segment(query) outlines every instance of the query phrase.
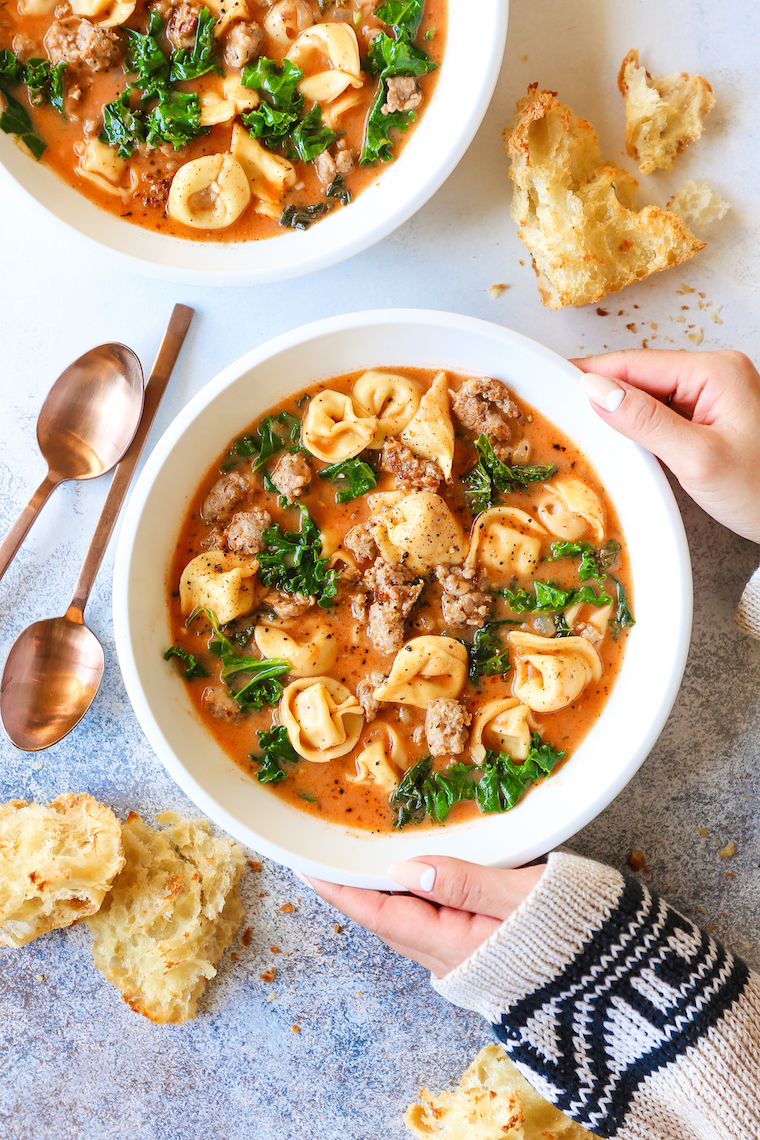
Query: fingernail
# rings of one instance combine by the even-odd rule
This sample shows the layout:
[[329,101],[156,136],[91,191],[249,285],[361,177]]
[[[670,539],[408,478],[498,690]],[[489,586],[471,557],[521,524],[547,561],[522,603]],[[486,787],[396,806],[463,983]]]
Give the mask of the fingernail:
[[610,412],[617,411],[623,400],[625,392],[616,382],[608,377],[592,373],[583,373],[580,379],[580,386],[587,396],[595,403]]
[[313,889],[313,885],[307,877],[301,873],[297,871],[293,871],[293,874],[303,883],[311,889]]
[[436,869],[430,865],[414,861],[393,863],[388,869],[387,874],[394,882],[411,890],[420,890],[426,892],[432,891],[436,878]]

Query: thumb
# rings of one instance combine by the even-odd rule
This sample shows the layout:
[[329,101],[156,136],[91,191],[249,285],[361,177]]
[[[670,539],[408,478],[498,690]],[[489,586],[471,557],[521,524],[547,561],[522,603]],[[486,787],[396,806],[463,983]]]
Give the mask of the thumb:
[[707,447],[706,428],[691,422],[648,393],[625,382],[594,373],[582,373],[579,382],[581,388],[589,398],[595,411],[609,426],[657,456],[678,476],[694,463],[695,453]]
[[545,871],[545,864],[525,867],[513,870],[486,867],[456,859],[436,856],[427,856],[417,860],[392,864],[387,871],[388,877],[401,886],[441,906],[504,920],[527,898]]

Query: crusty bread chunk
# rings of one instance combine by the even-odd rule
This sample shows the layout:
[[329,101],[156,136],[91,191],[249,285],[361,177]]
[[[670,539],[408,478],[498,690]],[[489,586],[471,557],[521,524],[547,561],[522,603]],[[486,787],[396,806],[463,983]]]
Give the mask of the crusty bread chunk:
[[715,104],[715,99],[710,84],[702,77],[680,73],[662,77],[652,76],[639,62],[638,50],[632,49],[624,58],[618,77],[618,85],[625,101],[626,123],[625,141],[628,154],[635,159],[642,173],[648,174],[657,169],[672,170],[676,158],[686,146],[700,137],[704,119]]
[[653,205],[637,210],[636,179],[612,162],[602,162],[597,135],[592,126],[559,101],[554,92],[538,90],[537,84],[530,85],[527,96],[518,102],[513,126],[505,132],[505,144],[511,158],[510,175],[514,182],[512,210],[521,238],[532,256],[542,302],[550,309],[595,302],[656,271],[680,264],[705,246],[676,215]]
[[424,1088],[420,1094],[421,1104],[410,1105],[405,1115],[405,1122],[412,1133],[421,1140],[499,1140],[597,1140],[594,1136],[541,1097],[521,1075],[501,1047],[492,1044],[483,1048],[462,1077],[461,1085],[451,1092],[445,1090],[436,1097]]
[[113,880],[124,864],[120,824],[110,809],[86,793],[75,794],[67,793],[52,801],[49,806],[17,800],[0,806],[0,947],[21,947],[45,932],[68,925],[98,911]]
[[668,208],[678,215],[683,221],[699,230],[705,229],[715,221],[722,219],[730,207],[729,203],[713,190],[708,183],[701,181],[687,180],[668,203]]
[[132,811],[123,827],[125,865],[99,913],[86,920],[94,933],[93,955],[96,967],[118,988],[131,1008],[157,1023],[181,1023],[195,1016],[198,1000],[244,918],[238,888],[244,865],[243,852],[236,843],[212,837],[206,820],[185,820],[169,812],[157,817],[168,826],[166,831],[153,830]]

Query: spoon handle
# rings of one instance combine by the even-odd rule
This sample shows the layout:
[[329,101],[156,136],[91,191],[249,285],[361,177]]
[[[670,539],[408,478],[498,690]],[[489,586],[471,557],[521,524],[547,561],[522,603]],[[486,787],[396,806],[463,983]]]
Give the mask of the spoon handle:
[[64,480],[53,476],[49,470],[47,475],[0,543],[0,580],[3,576],[16,554],[39,512],[53,491]]
[[142,418],[129,449],[117,466],[99,519],[84,560],[66,616],[70,620],[81,622],[87,601],[118,516],[162,398],[164,394],[194,314],[194,309],[177,303],[174,308],[146,386]]

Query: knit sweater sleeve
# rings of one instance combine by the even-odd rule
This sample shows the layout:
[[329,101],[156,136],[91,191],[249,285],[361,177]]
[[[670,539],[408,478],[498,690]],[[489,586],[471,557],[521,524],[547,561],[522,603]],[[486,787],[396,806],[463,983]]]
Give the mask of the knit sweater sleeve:
[[760,567],[753,575],[743,592],[734,620],[735,626],[743,632],[760,639]]
[[760,1135],[760,979],[709,934],[701,930],[637,880],[590,860],[555,852],[532,894],[468,960],[433,985],[447,1000],[483,1015],[493,1026],[510,1058],[542,1095],[599,1137],[627,1140],[757,1140]]

